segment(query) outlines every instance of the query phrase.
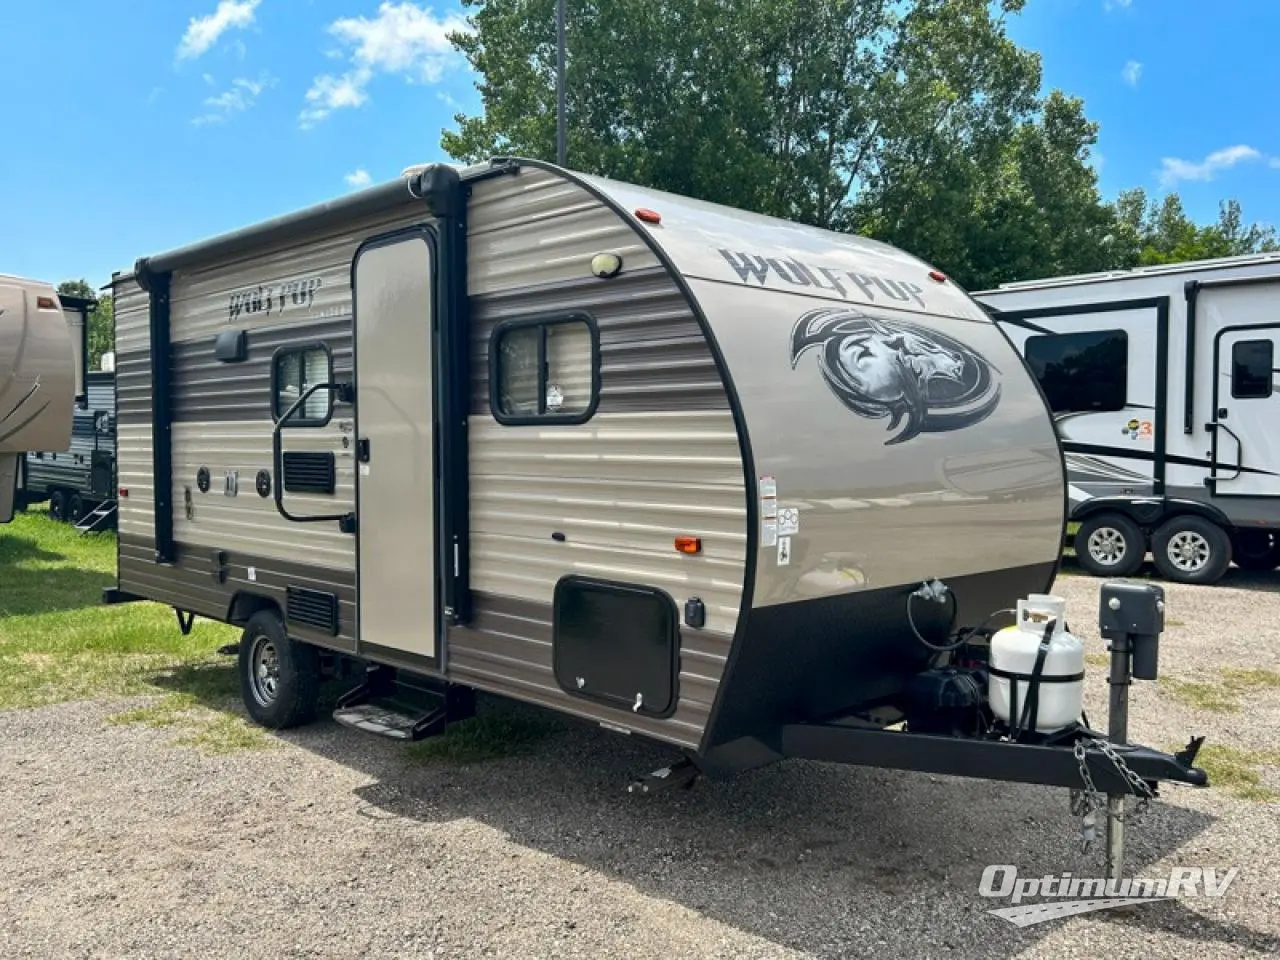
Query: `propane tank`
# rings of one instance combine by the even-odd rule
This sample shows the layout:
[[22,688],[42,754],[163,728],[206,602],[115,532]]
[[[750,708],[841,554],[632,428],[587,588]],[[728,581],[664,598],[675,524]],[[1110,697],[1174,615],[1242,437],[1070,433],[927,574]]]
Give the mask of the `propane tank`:
[[[1032,680],[1041,645],[1053,621],[1040,673],[1034,729],[1043,733],[1059,730],[1077,721],[1081,716],[1083,697],[1084,647],[1082,641],[1067,632],[1065,625],[1066,600],[1055,596],[1033,593],[1017,603],[1015,624],[999,631],[991,640],[988,697],[993,714],[1012,727],[1020,727],[1031,719],[1026,710],[1029,695],[1037,685]],[[1017,716],[1013,716],[1015,701]]]

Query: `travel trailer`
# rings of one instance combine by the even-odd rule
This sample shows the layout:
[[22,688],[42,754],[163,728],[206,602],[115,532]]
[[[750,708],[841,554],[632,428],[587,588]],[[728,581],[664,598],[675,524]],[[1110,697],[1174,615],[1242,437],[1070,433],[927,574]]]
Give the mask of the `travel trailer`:
[[[1001,329],[944,275],[902,252],[877,243],[566,171],[540,162],[504,159],[464,169],[434,163],[341,199],[152,257],[115,276],[119,530],[118,582],[105,601],[155,600],[173,607],[184,630],[196,615],[242,626],[238,666],[246,710],[262,725],[285,728],[314,718],[321,678],[353,667],[360,682],[337,703],[338,722],[401,740],[430,736],[471,711],[474,690],[524,701],[679,748],[694,770],[715,776],[794,756],[1079,787],[1084,769],[1104,792],[1164,779],[1203,785],[1193,748],[1177,756],[1122,743],[1114,763],[1082,725],[1039,733],[1023,709],[1006,728],[987,706],[986,669],[1025,675],[984,663],[985,640],[1018,600],[1052,585],[1060,557],[1067,489],[1056,433],[1039,391]],[[1029,685],[1078,682],[1083,660],[1060,677],[1029,663]]]
[[48,500],[50,517],[70,522],[85,530],[109,529],[115,514],[115,377],[112,371],[98,370],[86,374],[86,401],[75,409],[70,447],[60,451],[33,451],[27,453],[19,478],[18,507]]
[[60,298],[51,284],[0,274],[0,524],[11,521],[19,474],[25,452],[34,449],[63,449],[70,445],[73,406],[84,398],[85,304],[73,298]]
[[1009,284],[973,295],[990,310],[1024,356],[1052,408],[1067,460],[1072,520],[1080,524],[1074,543],[1081,567],[1098,576],[1129,576],[1141,567],[1149,550],[1159,574],[1175,582],[1216,583],[1233,560],[1245,569],[1270,570],[1280,565],[1280,342],[1280,255],[1271,254],[1143,268],[1131,271]]

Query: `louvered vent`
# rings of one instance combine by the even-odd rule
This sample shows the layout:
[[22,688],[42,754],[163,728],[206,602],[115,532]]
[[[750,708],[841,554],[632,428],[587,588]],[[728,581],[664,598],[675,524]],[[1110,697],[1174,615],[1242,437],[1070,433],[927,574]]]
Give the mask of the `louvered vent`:
[[321,453],[309,452],[286,452],[283,456],[283,485],[286,492],[334,494],[336,485],[335,470],[335,458],[332,452]]
[[338,614],[338,597],[332,593],[290,586],[287,589],[286,615],[289,622],[312,627],[326,632],[333,637],[339,633]]

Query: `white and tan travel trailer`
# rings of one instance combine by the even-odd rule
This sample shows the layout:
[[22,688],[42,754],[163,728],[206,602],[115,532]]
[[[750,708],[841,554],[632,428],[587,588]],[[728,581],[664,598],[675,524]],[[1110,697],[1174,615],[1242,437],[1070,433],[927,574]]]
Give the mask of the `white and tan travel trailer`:
[[84,397],[83,362],[86,332],[84,311],[73,302],[62,303],[53,286],[43,282],[0,275],[0,522],[11,521],[20,467],[27,450],[58,449],[69,447],[74,403]]
[[1074,541],[1081,566],[1097,576],[1127,576],[1139,570],[1149,550],[1162,577],[1197,584],[1217,582],[1233,560],[1244,568],[1273,570],[1280,562],[1280,318],[1280,255],[1268,254],[1152,267],[1122,272],[1016,283],[973,295],[992,311],[1022,352],[1052,407],[1068,465],[1072,519],[1081,524]]
[[[355,663],[365,679],[339,702],[338,721],[396,738],[426,737],[467,712],[476,689],[531,703],[683,749],[699,771],[717,774],[793,756],[1080,787],[1079,729],[1054,739],[998,728],[986,706],[980,638],[1017,598],[1050,586],[1059,564],[1066,498],[1064,470],[1050,414],[1008,339],[967,294],[922,262],[884,245],[566,171],[537,161],[500,160],[463,170],[432,164],[345,198],[153,257],[115,277],[119,494],[119,580],[106,602],[146,598],[174,606],[185,629],[195,614],[244,626],[238,652],[244,704],[257,721],[278,728],[313,718],[322,674]],[[1124,745],[1123,758],[1145,779],[1204,783],[1193,757]],[[1081,753],[1099,788],[1129,789],[1092,745]]]

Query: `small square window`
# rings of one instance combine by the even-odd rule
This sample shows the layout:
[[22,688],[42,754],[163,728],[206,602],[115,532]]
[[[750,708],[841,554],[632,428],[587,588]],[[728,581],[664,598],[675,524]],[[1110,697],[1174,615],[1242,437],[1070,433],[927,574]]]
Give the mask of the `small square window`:
[[585,317],[573,316],[544,319],[511,321],[495,328],[490,348],[491,402],[495,418],[504,425],[553,422],[580,423],[590,419],[598,400],[599,386],[598,337],[594,324]]
[[[273,419],[279,421],[302,396],[315,385],[332,383],[332,360],[329,351],[323,346],[311,345],[306,347],[286,349],[277,352],[274,357],[272,375],[273,405]],[[301,407],[289,419],[287,426],[320,426],[328,423],[332,413],[333,395],[329,389],[317,389],[309,395]]]
[[1274,353],[1273,340],[1237,341],[1232,348],[1232,397],[1236,399],[1268,399],[1273,393]]

